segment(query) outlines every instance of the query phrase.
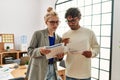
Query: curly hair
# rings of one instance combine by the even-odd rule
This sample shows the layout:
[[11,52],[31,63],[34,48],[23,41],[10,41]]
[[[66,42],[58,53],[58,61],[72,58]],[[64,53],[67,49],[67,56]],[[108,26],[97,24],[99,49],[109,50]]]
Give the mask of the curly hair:
[[65,14],[65,18],[67,18],[69,16],[73,17],[72,18],[76,17],[81,18],[81,13],[79,9],[74,7],[73,8],[69,8],[66,12]]

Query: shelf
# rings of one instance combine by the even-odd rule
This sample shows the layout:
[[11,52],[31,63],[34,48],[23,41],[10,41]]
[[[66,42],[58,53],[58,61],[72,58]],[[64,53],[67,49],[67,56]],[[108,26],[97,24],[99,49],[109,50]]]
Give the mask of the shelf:
[[6,47],[9,46],[11,48],[9,49],[14,49],[14,34],[0,34],[0,52],[2,50],[6,50]]
[[14,56],[15,59],[18,59],[24,56],[22,55],[27,53],[27,51],[22,51],[16,50],[12,50],[10,51],[6,51],[0,52],[0,64],[3,64],[3,58],[5,57],[9,57]]

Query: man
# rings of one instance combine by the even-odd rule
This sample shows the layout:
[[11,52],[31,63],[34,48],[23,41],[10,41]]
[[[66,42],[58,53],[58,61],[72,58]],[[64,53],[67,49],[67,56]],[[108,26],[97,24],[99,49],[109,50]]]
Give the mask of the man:
[[66,53],[67,55],[65,63],[66,63],[66,80],[91,80],[91,58],[97,56],[97,55],[99,52],[100,47],[99,46],[96,39],[94,32],[89,29],[85,28],[81,26],[80,26],[79,22],[81,18],[81,14],[78,8],[70,8],[66,11],[65,16],[65,17],[70,28],[71,29],[64,34],[63,35],[63,39],[69,39],[67,44],[66,45],[68,48],[68,52]]

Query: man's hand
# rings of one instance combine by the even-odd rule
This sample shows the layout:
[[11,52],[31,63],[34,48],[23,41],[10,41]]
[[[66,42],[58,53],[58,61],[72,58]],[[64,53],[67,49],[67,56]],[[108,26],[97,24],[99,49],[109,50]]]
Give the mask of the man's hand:
[[69,39],[71,38],[63,38],[62,41],[63,42],[65,46],[69,43]]
[[92,52],[90,51],[85,51],[81,54],[83,55],[87,58],[91,58],[92,56]]
[[56,58],[61,59],[64,57],[64,53],[59,53],[61,54],[58,54],[57,53]]

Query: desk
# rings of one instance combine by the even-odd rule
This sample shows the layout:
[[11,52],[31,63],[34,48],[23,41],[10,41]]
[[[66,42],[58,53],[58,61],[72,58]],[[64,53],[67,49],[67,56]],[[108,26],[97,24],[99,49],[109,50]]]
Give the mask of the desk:
[[[14,75],[12,76],[16,78],[19,77],[25,77],[25,72],[26,74],[27,68],[24,66],[18,66],[20,67],[16,69],[11,72],[11,74]],[[65,68],[58,66],[58,73],[61,77],[63,80],[67,80],[65,78]]]
[[[25,72],[26,74],[27,68],[24,66],[20,66],[20,67],[12,71],[11,74],[14,75],[12,76],[16,78],[17,77],[25,77]],[[61,77],[63,80],[65,80],[65,68],[58,66],[58,73]]]
[[[19,77],[25,77],[25,74],[27,70],[25,66],[20,66],[20,67],[12,71],[11,74],[14,75],[12,76],[16,78]],[[61,77],[63,80],[67,80],[65,78],[65,69],[61,67],[57,67],[60,69],[58,69],[58,73]]]
[[[18,67],[18,68],[11,71],[10,74],[12,75],[11,79],[12,78],[25,77],[25,72],[26,74],[27,69],[25,65],[21,66]],[[65,80],[65,68],[58,66],[58,73],[61,77],[63,80]],[[7,66],[13,68],[13,66],[17,65],[15,64],[7,64]],[[5,68],[5,65],[4,66]],[[5,80],[5,79],[4,78],[4,80]],[[6,78],[6,80],[7,80],[7,79]]]
[[0,80],[6,80],[20,77],[25,77],[25,74],[27,70],[26,66],[19,66],[19,67],[15,69],[16,68],[14,67],[18,65],[15,63],[12,64],[0,65],[2,68],[0,68]]
[[6,54],[15,54],[16,55],[15,58],[18,59],[22,56],[23,53],[27,53],[27,51],[14,50],[10,50],[12,51],[6,51],[0,52],[0,62],[1,66],[3,63],[3,59],[5,55],[6,57]]
[[58,66],[58,72],[59,76],[63,79],[61,80],[66,80],[65,77],[65,68],[64,68],[60,66]]
[[26,66],[18,66],[20,67],[16,69],[11,72],[11,74],[14,75],[12,76],[16,78],[17,77],[25,77],[25,74],[27,70]]

